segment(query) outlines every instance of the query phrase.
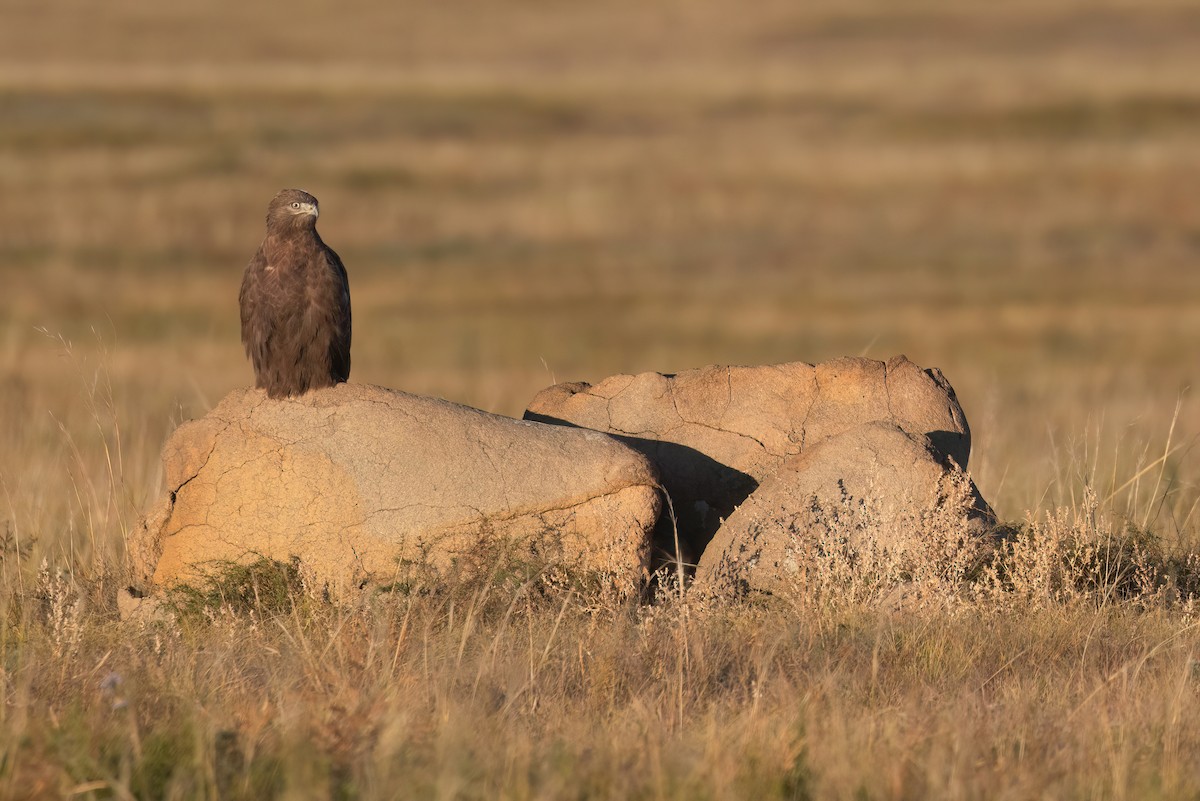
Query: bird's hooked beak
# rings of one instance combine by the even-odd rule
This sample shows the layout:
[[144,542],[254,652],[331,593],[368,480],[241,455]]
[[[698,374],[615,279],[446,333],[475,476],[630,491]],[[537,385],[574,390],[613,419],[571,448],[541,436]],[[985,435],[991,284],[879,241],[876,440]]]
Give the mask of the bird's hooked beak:
[[313,202],[313,203],[304,202],[299,204],[291,209],[292,215],[311,215],[314,219],[319,217],[319,209],[317,203]]

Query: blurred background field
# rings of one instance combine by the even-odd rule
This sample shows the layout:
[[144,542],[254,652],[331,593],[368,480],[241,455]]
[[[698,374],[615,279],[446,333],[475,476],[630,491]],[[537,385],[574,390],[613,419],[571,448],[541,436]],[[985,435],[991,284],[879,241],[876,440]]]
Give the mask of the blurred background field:
[[[351,274],[355,323],[353,380],[429,393],[515,416],[538,389],[556,380],[598,380],[609,373],[901,353],[948,374],[977,435],[972,466],[982,489],[1006,518],[1069,499],[1068,474],[1113,466],[1126,478],[1161,453],[1178,399],[1184,398],[1173,446],[1200,432],[1200,403],[1185,391],[1196,379],[1200,316],[1200,9],[1188,2],[877,3],[703,2],[348,4],[142,4],[5,0],[0,37],[0,407],[3,481],[14,506],[32,497],[60,523],[67,431],[90,462],[97,431],[82,388],[102,369],[124,437],[122,461],[133,506],[156,487],[156,448],[177,420],[198,415],[252,375],[239,345],[235,302],[242,269],[261,238],[265,203],[279,187],[301,186],[322,200],[321,234],[341,253]],[[1196,465],[1182,449],[1167,463],[1183,515],[1195,499]]]
[[[116,623],[106,557],[161,487],[157,452],[170,430],[252,379],[239,342],[236,303],[242,269],[261,240],[266,203],[280,187],[303,187],[321,199],[320,232],[348,264],[355,317],[352,379],[441,396],[513,416],[546,384],[625,372],[903,353],[951,379],[975,433],[971,469],[983,493],[1009,521],[1068,506],[1082,515],[1041,531],[1124,532],[1125,521],[1194,550],[1200,540],[1200,399],[1192,388],[1200,369],[1200,6],[1176,0],[953,2],[679,0],[277,3],[0,0],[0,787],[0,796],[218,797],[224,747],[242,797],[391,797],[405,785],[418,797],[804,798],[1193,797],[1199,784],[1195,605],[1113,600],[1122,576],[1078,579],[1084,590],[1061,603],[941,609],[891,617],[871,603],[830,618],[734,608],[702,617],[685,603],[602,614],[553,598],[539,606],[505,593],[386,599],[360,610],[313,608],[291,596],[155,630]],[[1082,495],[1090,485],[1116,526],[1098,525]]]

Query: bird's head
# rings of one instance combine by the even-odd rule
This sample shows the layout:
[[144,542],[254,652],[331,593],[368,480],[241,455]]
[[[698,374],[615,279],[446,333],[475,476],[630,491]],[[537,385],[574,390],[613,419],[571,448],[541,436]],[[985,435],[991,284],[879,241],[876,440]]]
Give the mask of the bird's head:
[[296,189],[286,189],[281,191],[273,198],[268,207],[267,222],[268,228],[278,228],[313,227],[319,214],[319,205],[317,199],[309,193]]

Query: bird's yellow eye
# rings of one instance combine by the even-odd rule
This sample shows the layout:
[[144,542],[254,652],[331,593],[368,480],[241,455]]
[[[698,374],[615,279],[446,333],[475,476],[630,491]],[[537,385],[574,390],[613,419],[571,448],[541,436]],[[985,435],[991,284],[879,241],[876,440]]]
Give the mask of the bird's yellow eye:
[[293,208],[300,208],[300,203],[298,202],[294,202],[291,204]]

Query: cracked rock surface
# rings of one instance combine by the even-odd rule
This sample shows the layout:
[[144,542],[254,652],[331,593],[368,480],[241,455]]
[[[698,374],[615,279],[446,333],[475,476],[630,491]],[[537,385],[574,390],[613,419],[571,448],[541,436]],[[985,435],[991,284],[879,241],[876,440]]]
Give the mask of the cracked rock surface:
[[369,583],[397,581],[407,565],[453,572],[490,559],[497,547],[578,569],[612,582],[622,594],[639,590],[646,574],[651,533],[661,507],[658,473],[643,456],[602,434],[510,419],[445,401],[362,384],[344,384],[289,399],[270,401],[262,390],[233,391],[204,418],[181,425],[165,444],[163,455],[167,494],[130,537],[129,548],[134,580],[144,591],[201,576],[215,563],[269,558],[280,561],[299,560],[304,575],[337,593]]
[[862,358],[843,358],[815,365],[800,362],[758,367],[711,366],[670,375],[651,373],[612,376],[597,384],[567,383],[551,386],[534,397],[525,414],[525,419],[606,431],[650,458],[657,467],[673,503],[685,558],[698,558],[724,519],[788,458],[864,423],[883,421],[929,440],[936,450],[965,469],[970,451],[970,431],[953,389],[938,369],[922,369],[901,355],[884,362]]
[[994,514],[964,470],[937,450],[929,437],[909,433],[890,423],[871,422],[826,439],[798,455],[788,458],[724,523],[699,562],[694,587],[720,595],[736,595],[751,591],[774,593],[803,571],[798,561],[832,546],[844,557],[840,568],[853,569],[853,552],[868,548],[889,558],[904,559],[906,552],[924,554],[930,536],[949,542],[970,542],[987,532],[995,522]]

